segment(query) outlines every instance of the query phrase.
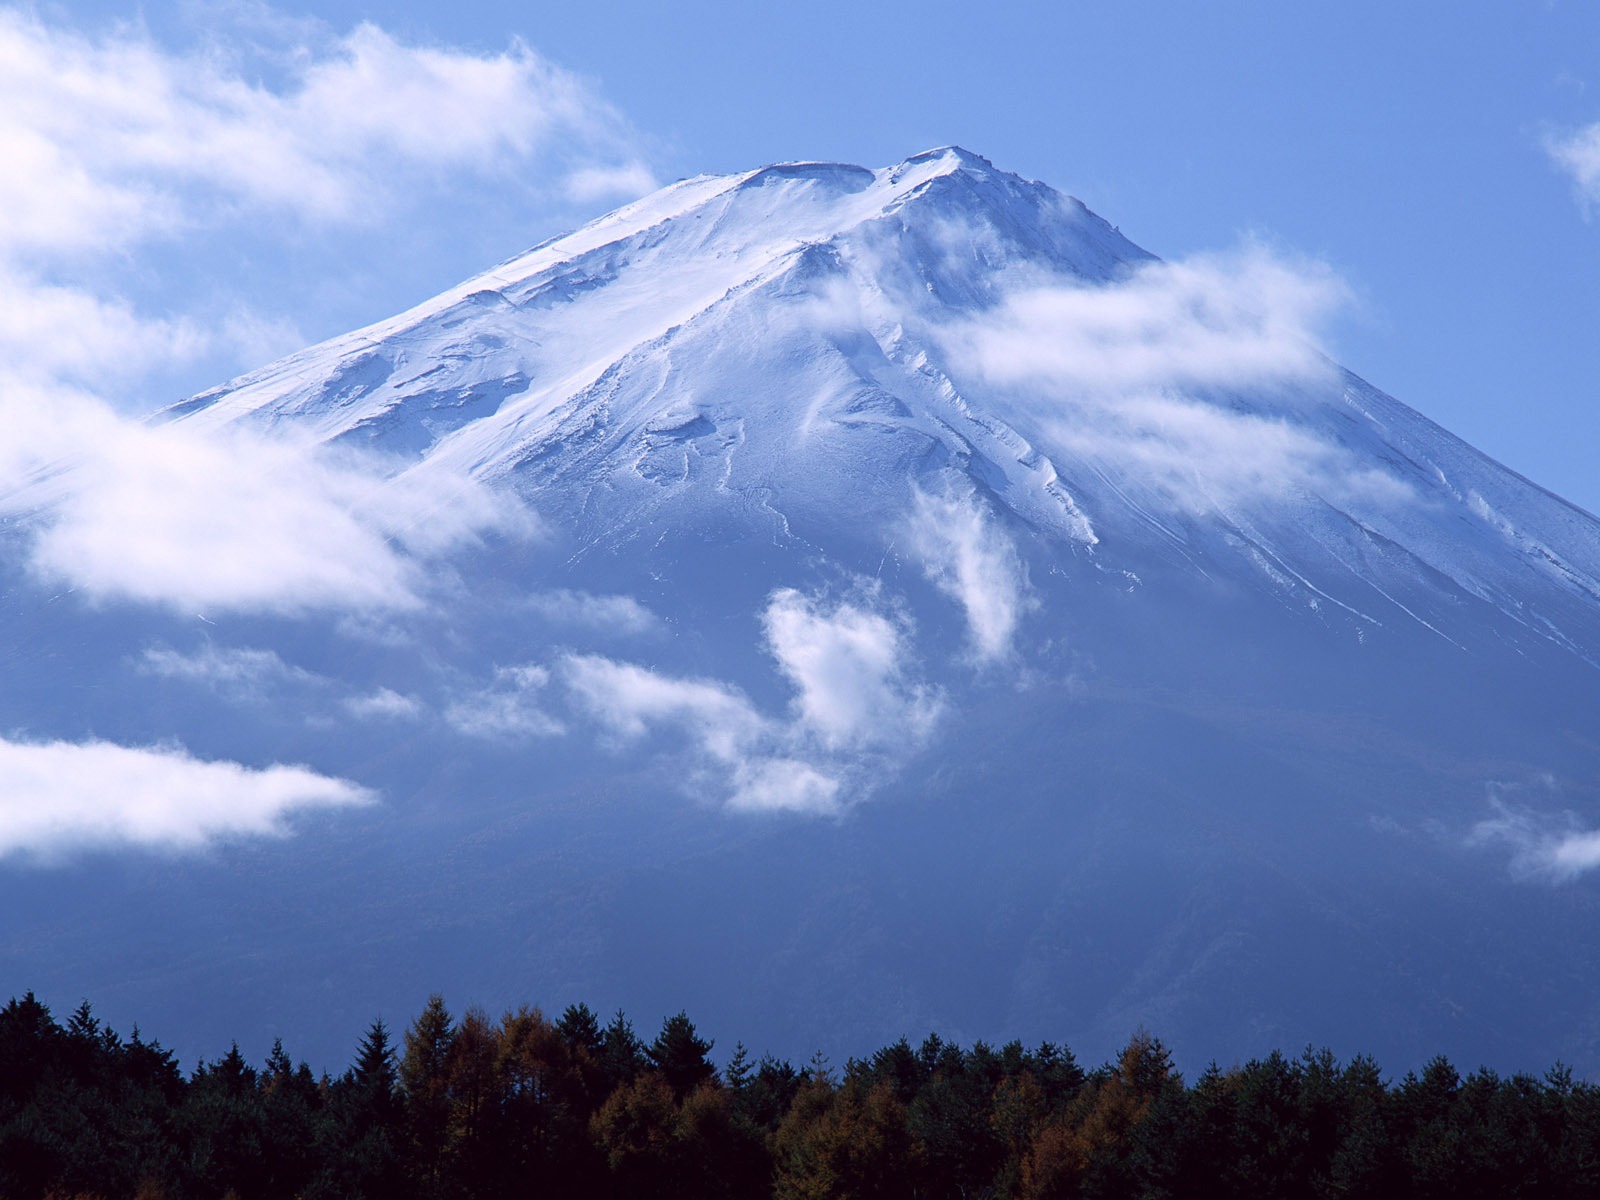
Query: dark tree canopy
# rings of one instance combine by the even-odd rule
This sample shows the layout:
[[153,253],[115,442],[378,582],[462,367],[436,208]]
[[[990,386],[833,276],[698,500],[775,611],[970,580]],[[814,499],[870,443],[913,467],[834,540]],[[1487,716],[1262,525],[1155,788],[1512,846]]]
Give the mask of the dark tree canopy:
[[1541,1077],[1461,1071],[1441,1057],[1390,1085],[1374,1061],[1309,1049],[1293,1059],[1279,1052],[1226,1070],[1213,1064],[1187,1085],[1158,1038],[1138,1030],[1115,1060],[1085,1072],[1065,1048],[899,1040],[834,1072],[820,1057],[807,1068],[737,1046],[719,1077],[709,1042],[680,1011],[646,1047],[620,1012],[603,1029],[587,1006],[573,1005],[554,1023],[527,1006],[494,1019],[478,1008],[454,1018],[441,996],[431,997],[396,1045],[381,1019],[367,1028],[344,1075],[318,1078],[278,1042],[258,1067],[234,1046],[184,1077],[170,1053],[135,1032],[124,1041],[83,1003],[62,1024],[30,993],[0,1008],[0,1200],[216,1200],[483,1200],[521,1194],[664,1200],[821,1200],[842,1197],[917,1200],[1236,1197],[1588,1198],[1600,1194],[1600,1090],[1558,1064]]

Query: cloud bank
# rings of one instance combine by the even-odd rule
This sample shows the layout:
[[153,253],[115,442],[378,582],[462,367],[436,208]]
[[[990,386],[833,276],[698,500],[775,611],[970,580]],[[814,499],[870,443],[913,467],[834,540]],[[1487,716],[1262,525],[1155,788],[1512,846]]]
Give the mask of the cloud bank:
[[189,852],[223,840],[249,836],[280,836],[288,832],[291,815],[315,809],[351,807],[375,802],[374,794],[348,781],[324,776],[304,767],[277,765],[259,770],[224,761],[203,761],[178,748],[131,748],[104,742],[29,742],[0,738],[0,775],[7,783],[0,797],[0,859],[19,855],[49,860],[77,850],[133,848]]
[[517,41],[498,55],[405,43],[369,22],[339,37],[314,24],[274,21],[268,8],[252,31],[235,30],[227,52],[215,45],[189,53],[166,48],[132,25],[88,35],[13,9],[0,10],[0,146],[12,167],[0,179],[0,256],[109,250],[202,223],[236,219],[238,207],[281,211],[312,222],[369,222],[419,180],[456,173],[513,176],[536,164],[587,195],[625,194],[654,185],[625,122],[589,85]]
[[123,600],[193,611],[300,613],[315,610],[398,610],[419,608],[429,585],[424,561],[492,533],[521,534],[531,529],[529,516],[512,501],[469,479],[437,472],[412,472],[386,479],[381,463],[239,429],[200,433],[181,424],[153,425],[126,420],[88,398],[56,407],[63,422],[39,437],[31,448],[71,455],[54,462],[25,457],[26,444],[11,445],[8,496],[0,491],[0,511],[28,518],[32,567],[42,578],[78,589],[95,602]]

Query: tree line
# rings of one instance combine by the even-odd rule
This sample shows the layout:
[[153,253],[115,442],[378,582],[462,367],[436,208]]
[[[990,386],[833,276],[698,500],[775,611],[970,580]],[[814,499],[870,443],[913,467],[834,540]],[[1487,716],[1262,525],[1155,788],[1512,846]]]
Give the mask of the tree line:
[[737,1046],[720,1070],[687,1014],[670,1017],[647,1043],[621,1013],[604,1025],[586,1005],[572,1005],[553,1022],[536,1009],[454,1015],[436,995],[396,1039],[382,1020],[370,1025],[343,1075],[318,1077],[277,1044],[259,1067],[233,1049],[184,1076],[173,1054],[135,1031],[126,1040],[98,1020],[86,1002],[62,1025],[31,993],[0,1009],[0,1196],[7,1200],[278,1200],[471,1200],[520,1196],[781,1200],[1138,1197],[1588,1197],[1600,1194],[1600,1089],[1558,1066],[1539,1078],[1478,1070],[1464,1077],[1443,1057],[1393,1083],[1365,1056],[1342,1063],[1328,1050],[1265,1057],[1224,1071],[1213,1065],[1186,1085],[1160,1041],[1140,1031],[1114,1061],[1086,1071],[1066,1047],[900,1041],[834,1070],[820,1057],[802,1066]]

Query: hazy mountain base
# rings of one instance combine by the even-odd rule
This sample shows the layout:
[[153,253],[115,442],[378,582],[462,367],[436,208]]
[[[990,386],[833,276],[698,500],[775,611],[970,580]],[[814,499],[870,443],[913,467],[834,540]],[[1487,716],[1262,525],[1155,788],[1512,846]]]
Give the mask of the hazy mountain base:
[[[1427,1046],[1509,1069],[1556,1054],[1594,1069],[1595,924],[1589,890],[1511,878],[1502,844],[1468,845],[1498,783],[1550,790],[1541,777],[1580,778],[1590,754],[1566,722],[1596,709],[1591,672],[1555,655],[1526,671],[1530,694],[1509,693],[1506,673],[1442,642],[1370,635],[1309,659],[1302,634],[1316,615],[1213,591],[1194,593],[1179,631],[1085,573],[1073,581],[1034,571],[1095,655],[1041,653],[1022,685],[953,665],[933,678],[956,700],[933,744],[843,820],[713,812],[719,780],[684,794],[682,758],[657,741],[577,757],[516,742],[472,741],[415,728],[316,729],[314,707],[252,694],[232,702],[244,720],[206,720],[217,699],[140,674],[139,662],[84,635],[104,620],[121,646],[192,641],[194,624],[153,618],[130,640],[122,615],[43,607],[12,643],[54,662],[26,707],[12,696],[6,721],[72,719],[89,732],[136,743],[174,726],[196,730],[195,753],[261,760],[309,744],[324,771],[397,781],[379,809],[299,821],[293,841],[217,849],[200,862],[100,856],[50,870],[14,869],[0,878],[0,902],[31,917],[6,929],[6,973],[62,1003],[90,990],[118,1021],[150,1007],[184,1031],[176,1048],[190,1056],[234,1035],[254,1054],[280,1034],[329,1064],[370,1013],[412,1004],[448,976],[464,994],[498,1005],[530,992],[554,1006],[585,996],[648,1014],[685,1000],[714,1030],[800,1058],[821,1044],[857,1054],[911,1026],[955,1038],[1054,1037],[1105,1057],[1140,1020],[1161,1023],[1183,1065],[1315,1041],[1413,1068]],[[689,645],[656,648],[665,663],[710,665],[760,698],[775,691],[770,660],[733,654],[694,631],[733,626],[756,645],[743,596],[718,613],[684,607],[651,597]],[[229,622],[227,637],[278,645],[288,662],[327,661],[313,625]],[[498,636],[536,646],[550,634],[526,628]],[[133,687],[148,698],[136,711],[117,700]],[[928,585],[904,573],[893,582],[910,593]],[[390,682],[393,656],[372,651]],[[347,650],[343,678],[360,680]]]

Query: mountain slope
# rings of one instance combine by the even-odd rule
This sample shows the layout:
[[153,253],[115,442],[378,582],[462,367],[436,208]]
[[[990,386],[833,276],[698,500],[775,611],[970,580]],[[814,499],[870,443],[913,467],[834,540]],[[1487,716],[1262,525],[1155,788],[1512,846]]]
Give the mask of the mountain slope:
[[[839,1055],[930,1026],[957,1037],[1063,1038],[1093,1057],[1145,1021],[1196,1062],[1323,1040],[1401,1066],[1439,1050],[1522,1068],[1557,1056],[1597,1064],[1591,837],[1600,731],[1600,525],[1318,355],[1292,316],[1327,287],[1268,259],[1162,264],[1071,199],[949,148],[882,170],[808,163],[683,182],[505,263],[398,317],[306,351],[167,410],[160,429],[179,439],[286,438],[300,455],[378,480],[360,499],[405,559],[411,587],[390,604],[188,607],[44,588],[37,547],[71,519],[72,471],[49,475],[9,535],[10,729],[139,745],[177,737],[194,753],[253,765],[300,761],[380,793],[378,807],[306,819],[286,842],[236,844],[170,868],[101,860],[0,876],[0,898],[32,916],[6,951],[16,986],[58,987],[236,1032],[203,1014],[255,1004],[262,1029],[342,1047],[375,1009],[409,1011],[439,987],[473,1001],[622,1004],[644,1019],[685,1006],[718,1037]],[[485,502],[513,512],[471,538],[437,532]]]

